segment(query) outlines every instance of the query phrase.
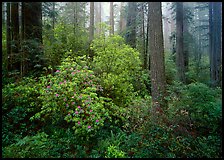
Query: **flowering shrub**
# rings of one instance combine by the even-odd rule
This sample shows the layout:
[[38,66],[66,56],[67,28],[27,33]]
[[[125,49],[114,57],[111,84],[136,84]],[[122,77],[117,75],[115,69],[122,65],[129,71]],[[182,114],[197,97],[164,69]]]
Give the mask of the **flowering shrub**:
[[[42,107],[40,112],[36,114],[31,119],[37,118],[37,119],[41,118],[43,120],[47,121],[51,120],[53,124],[60,123],[64,120],[74,129],[76,134],[86,135],[100,128],[100,126],[103,126],[105,119],[111,119],[111,115],[116,115],[117,112],[117,106],[112,103],[109,98],[99,97],[96,92],[102,90],[101,86],[97,84],[93,71],[89,70],[87,65],[85,61],[75,60],[69,57],[65,59],[65,60],[55,73],[55,76],[50,75],[41,78],[41,82],[43,86],[43,88],[39,97],[43,102]],[[116,112],[112,113],[114,109]],[[107,104],[104,102],[107,101]]]

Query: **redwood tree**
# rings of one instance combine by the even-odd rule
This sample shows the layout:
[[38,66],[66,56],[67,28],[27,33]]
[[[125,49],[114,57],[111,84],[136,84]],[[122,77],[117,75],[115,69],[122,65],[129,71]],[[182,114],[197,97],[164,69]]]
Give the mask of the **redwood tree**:
[[178,78],[181,82],[185,83],[186,82],[185,73],[184,56],[184,51],[183,47],[184,43],[183,38],[183,2],[176,2],[176,49],[177,49],[176,53],[177,59],[176,57],[177,69],[178,73],[177,71]]
[[149,8],[149,29],[149,48],[150,52],[151,74],[152,96],[153,108],[157,110],[162,110],[162,108],[166,107],[166,101],[164,97],[165,97],[166,91],[165,66],[164,57],[164,49],[163,38],[162,21],[162,17],[161,2],[148,2]]
[[127,30],[126,37],[126,41],[131,47],[136,48],[136,22],[137,6],[137,2],[128,2],[127,20],[127,25],[126,23]]
[[213,86],[217,86],[221,84],[221,2],[209,2],[209,35],[210,39],[209,43],[210,47],[210,77],[212,85]]

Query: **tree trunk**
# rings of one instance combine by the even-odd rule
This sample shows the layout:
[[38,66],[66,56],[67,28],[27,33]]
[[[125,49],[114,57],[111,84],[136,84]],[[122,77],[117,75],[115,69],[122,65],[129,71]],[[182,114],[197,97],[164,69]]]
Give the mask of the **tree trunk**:
[[125,2],[121,2],[120,5],[120,19],[119,24],[120,34],[123,34],[121,33],[125,30],[126,24],[126,20],[124,16],[124,11],[123,7]]
[[[94,37],[94,2],[90,2],[90,26],[89,27],[90,31],[89,34],[90,32],[89,39],[90,45]],[[90,49],[89,50],[89,54],[92,61],[93,59],[93,55],[94,57],[93,53],[94,52]]]
[[152,94],[152,98],[153,108],[157,111],[163,111],[161,110],[167,106],[167,104],[165,99],[166,89],[165,91],[166,85],[165,72],[164,51],[163,36],[162,21],[162,17],[161,2],[148,2],[149,4],[149,23],[150,21],[149,28],[149,44],[150,54],[151,60],[150,58],[151,68],[151,76]]
[[101,23],[100,25],[101,21],[101,2],[95,2],[95,7],[94,5],[95,9],[96,14],[95,12],[96,16],[95,20],[96,28],[96,35],[100,35],[100,29],[101,31],[100,27]]
[[142,18],[141,30],[142,44],[142,48],[143,62],[143,68],[146,69],[147,69],[147,54],[145,50],[145,27],[144,22],[145,24],[144,20],[145,16],[144,18],[144,2],[142,2],[141,7],[141,20]]
[[100,21],[99,34],[101,34],[101,30],[102,30],[101,26],[102,20],[101,19],[102,15],[101,10],[101,2],[99,2],[99,8],[100,6],[99,11],[99,21],[100,19],[99,23]]
[[136,48],[136,18],[137,12],[136,14],[137,9],[137,5],[136,3],[138,2],[128,2],[127,24],[126,27],[127,25],[126,41],[132,48]]
[[110,32],[110,36],[112,34],[113,36],[114,32],[114,13],[113,6],[113,2],[110,2],[110,25],[111,27]]
[[57,2],[52,2],[53,4],[53,12],[52,23],[52,27],[54,33],[55,23],[55,3]]
[[[185,41],[183,42],[185,42],[183,47],[184,51],[184,62],[185,72],[189,71],[188,70],[189,58],[189,42]],[[186,11],[186,7],[185,5],[184,15],[185,19],[184,17],[183,24],[184,24],[183,26],[184,38],[185,36],[187,40],[187,36],[190,34],[188,30],[188,19],[186,13],[187,13]]]
[[77,29],[78,23],[78,16],[77,12],[78,8],[77,3],[79,2],[73,2],[74,5],[73,10],[73,14],[74,22],[73,20],[74,29],[73,27],[74,31],[74,35],[76,36]]
[[183,43],[183,2],[176,2],[177,6],[176,11],[176,34],[177,32],[176,39],[176,46],[177,50],[176,54],[177,56],[176,60],[178,73],[177,74],[180,81],[184,83],[186,82],[185,77],[185,73],[184,60]]
[[[150,70],[150,59],[149,46],[149,25],[150,21],[149,23],[149,18],[150,14],[149,16],[150,13],[148,9],[148,13],[147,18],[148,16],[147,21],[147,27],[146,40],[146,54],[149,59],[148,64],[148,70]],[[149,5],[149,3],[147,4]],[[147,7],[149,8],[149,6]]]
[[209,25],[210,45],[210,74],[211,84],[213,87],[218,86],[221,84],[221,2],[209,2]]
[[25,43],[25,46],[28,46],[28,50],[23,47],[23,57],[22,61],[23,66],[20,68],[24,68],[22,70],[23,74],[29,73],[27,72],[29,71],[34,71],[37,73],[36,71],[40,69],[39,67],[43,67],[44,62],[41,60],[41,56],[43,56],[42,43],[42,3],[40,2],[22,2],[22,32],[23,30],[22,36]]
[[11,31],[12,35],[12,42],[13,46],[12,44],[13,61],[12,59],[13,63],[13,68],[11,69],[15,70],[18,70],[19,72],[20,68],[20,64],[19,51],[19,7],[18,2],[12,2],[11,5],[11,19],[12,33]]
[[6,23],[5,14],[5,4],[7,3],[2,2],[2,25],[3,27]]
[[31,39],[35,39],[39,42],[42,43],[42,6],[41,2],[24,2],[24,35],[26,40]]
[[7,38],[7,48],[8,64],[8,70],[10,71],[12,67],[11,56],[11,20],[10,22],[11,12],[10,10],[11,6],[11,2],[7,2],[7,36],[6,34]]

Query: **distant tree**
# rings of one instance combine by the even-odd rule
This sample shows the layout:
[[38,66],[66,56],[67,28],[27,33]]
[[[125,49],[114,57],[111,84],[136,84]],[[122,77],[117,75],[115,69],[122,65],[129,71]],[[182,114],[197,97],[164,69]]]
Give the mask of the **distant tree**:
[[29,39],[35,39],[42,43],[42,6],[41,2],[25,2],[23,3],[24,11],[23,15],[24,17],[24,35],[26,40]]
[[[90,2],[90,23],[89,30],[90,28],[89,35],[90,33],[89,38],[90,43],[91,43],[94,37],[94,2]],[[93,52],[90,48],[90,53],[89,54],[91,59],[93,60]]]
[[11,29],[12,37],[12,57],[10,58],[13,58],[12,63],[13,63],[12,66],[13,67],[12,70],[16,70],[15,69],[19,71],[20,69],[19,51],[19,39],[20,41],[19,32],[19,3],[17,2],[11,2],[11,27],[12,31]]
[[128,2],[127,20],[127,25],[126,23],[127,30],[126,37],[126,41],[131,47],[136,48],[136,20],[137,6],[137,2]]
[[162,26],[162,17],[161,2],[148,2],[149,8],[149,37],[149,42],[151,70],[151,74],[152,96],[153,108],[159,111],[160,111],[165,107],[167,106],[165,98],[166,90],[165,68],[164,55],[163,33]]
[[209,42],[210,48],[210,77],[212,85],[213,86],[219,86],[221,83],[221,6],[222,6],[221,2],[209,2],[209,29],[210,35],[209,33],[210,40],[210,44]]
[[8,62],[9,60],[8,65],[8,70],[11,70],[12,67],[10,66],[12,65],[11,58],[12,60],[11,55],[11,19],[10,21],[11,15],[11,10],[10,12],[11,8],[11,3],[9,2],[7,2],[7,22],[6,20],[7,24],[6,22],[7,26],[7,33],[6,37],[7,41],[7,52]]
[[147,69],[148,68],[147,65],[147,54],[145,50],[146,46],[144,45],[146,44],[145,41],[145,19],[144,6],[144,2],[142,2],[141,7],[141,11],[142,23],[141,27],[142,35],[142,43],[143,51],[142,49],[143,56],[144,62],[143,60],[143,65],[144,67],[142,68]]
[[[150,23],[149,18],[150,14],[149,16],[150,12],[149,11],[149,7],[148,5],[147,18],[147,26],[146,30],[147,28],[146,33],[146,54],[149,55],[150,55],[149,50],[149,25]],[[148,66],[149,71],[150,69],[150,56],[148,56],[149,60],[148,63],[149,61]],[[149,6],[149,3],[148,4]]]
[[184,52],[183,47],[184,43],[183,38],[183,2],[176,2],[176,34],[176,49],[177,47],[176,54],[177,58],[176,59],[178,74],[178,78],[181,82],[185,83],[186,82],[185,73],[184,56]]
[[95,19],[96,29],[96,33],[98,36],[101,32],[101,26],[100,28],[101,24],[100,26],[101,20],[101,2],[95,2],[95,6],[94,4],[95,10],[95,16],[96,14]]
[[124,2],[121,2],[120,5],[120,15],[119,28],[120,34],[124,31],[126,24],[126,20],[124,14]]
[[23,60],[21,69],[22,68],[23,68],[21,72],[24,74],[29,73],[31,70],[35,73],[43,67],[44,63],[42,57],[43,59],[42,40],[42,3],[40,2],[22,2],[22,35],[24,43],[23,44]]
[[114,15],[113,2],[110,2],[110,24],[111,28],[110,31],[110,35],[113,34],[114,34]]

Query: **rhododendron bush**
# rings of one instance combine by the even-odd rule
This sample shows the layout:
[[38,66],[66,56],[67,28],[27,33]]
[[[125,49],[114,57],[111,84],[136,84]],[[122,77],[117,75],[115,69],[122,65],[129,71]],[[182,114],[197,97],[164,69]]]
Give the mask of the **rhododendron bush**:
[[124,110],[113,104],[110,98],[107,98],[98,96],[97,92],[102,92],[103,88],[97,82],[93,72],[89,68],[84,61],[77,58],[76,60],[69,57],[64,60],[62,64],[54,74],[53,76],[49,75],[41,78],[41,82],[44,88],[40,92],[41,94],[38,98],[42,100],[43,104],[42,105],[41,112],[35,114],[31,119],[40,119],[44,121],[50,121],[54,124],[59,122],[62,123],[66,121],[68,126],[72,127],[77,135],[93,135],[97,129],[104,125],[105,120],[111,120],[113,116],[121,116]]

